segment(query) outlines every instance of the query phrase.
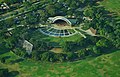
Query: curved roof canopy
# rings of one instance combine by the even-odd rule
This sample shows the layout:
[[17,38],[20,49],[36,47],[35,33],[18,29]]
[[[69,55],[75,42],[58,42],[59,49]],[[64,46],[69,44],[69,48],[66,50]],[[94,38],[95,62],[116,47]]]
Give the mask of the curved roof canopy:
[[55,16],[57,17],[53,17],[47,18],[52,21],[52,23],[56,22],[58,20],[62,20],[66,22],[67,24],[71,26],[72,24],[67,18],[60,16]]

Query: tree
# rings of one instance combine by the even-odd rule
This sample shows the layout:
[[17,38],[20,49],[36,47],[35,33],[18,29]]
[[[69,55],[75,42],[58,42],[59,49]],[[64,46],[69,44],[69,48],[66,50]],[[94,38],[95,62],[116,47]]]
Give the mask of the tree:
[[49,57],[50,58],[49,52],[44,52],[42,55],[41,60],[44,61],[49,61]]
[[93,18],[92,17],[94,16],[94,12],[92,8],[89,6],[84,10],[83,14],[87,17]]
[[2,1],[8,4],[20,3],[24,0],[4,0]]
[[105,39],[103,39],[99,40],[96,44],[96,46],[101,47],[107,47],[111,44],[109,44],[110,42]]
[[54,4],[50,4],[46,6],[45,9],[48,14],[48,16],[55,16],[56,12],[56,10],[54,6],[52,5]]
[[76,59],[77,58],[77,54],[76,54],[73,52],[67,52],[66,54],[66,58],[68,61],[72,61]]
[[93,53],[96,55],[100,55],[101,53],[99,47],[95,46],[93,46]]
[[[39,19],[39,18],[38,14],[37,16],[35,12],[31,13],[30,13],[26,15],[26,19],[25,19],[27,23],[32,25],[33,24],[37,24]],[[33,27],[34,27],[34,26],[33,25]]]
[[27,1],[23,3],[25,5],[23,6],[27,8],[27,9],[32,5],[31,1]]
[[32,54],[31,58],[34,60],[40,60],[42,54],[39,53],[39,51],[33,50],[31,54]]
[[79,58],[83,58],[85,55],[85,51],[81,49],[82,50],[77,51],[77,54]]
[[3,63],[5,63],[5,61],[6,61],[4,57],[1,59],[2,64]]
[[15,48],[14,47],[13,52],[21,57],[26,57],[27,52],[26,51],[25,49],[18,47],[20,48]]
[[73,53],[72,52],[68,52],[66,58],[68,60],[74,59],[73,58]]
[[40,23],[44,24],[46,22],[47,18],[47,12],[46,14],[45,10],[39,10],[38,12],[40,15],[40,20],[39,18]]
[[72,44],[71,46],[72,42],[66,42],[64,41],[61,45],[62,48],[64,52],[70,52],[72,48]]
[[7,77],[8,73],[9,75],[8,69],[0,69],[0,77]]

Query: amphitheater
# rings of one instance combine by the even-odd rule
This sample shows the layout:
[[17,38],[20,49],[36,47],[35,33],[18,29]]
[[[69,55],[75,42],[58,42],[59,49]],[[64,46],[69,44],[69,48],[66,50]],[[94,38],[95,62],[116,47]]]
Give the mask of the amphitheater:
[[[92,36],[97,36],[95,34],[96,32],[97,31],[92,28],[88,29],[90,30],[85,30],[81,29],[80,25],[79,27],[77,27],[71,26],[74,24],[69,20],[71,19],[68,19],[62,16],[56,16],[54,17],[47,18],[49,19],[47,20],[49,23],[49,24],[43,27],[43,24],[42,26],[41,24],[42,27],[38,30],[41,30],[39,31],[46,35],[52,36],[55,37],[68,37],[72,36],[76,34],[79,34],[85,38],[86,38],[86,36],[80,32],[81,31],[86,33],[87,34],[91,35]],[[77,29],[81,30],[80,31],[76,30]]]

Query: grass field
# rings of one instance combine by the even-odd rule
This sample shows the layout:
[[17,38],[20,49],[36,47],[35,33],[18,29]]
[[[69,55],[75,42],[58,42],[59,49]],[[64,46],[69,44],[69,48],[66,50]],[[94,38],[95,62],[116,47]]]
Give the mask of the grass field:
[[20,74],[16,77],[120,77],[120,59],[119,57],[120,53],[120,49],[119,51],[117,51],[113,53],[100,56],[96,58],[89,59],[73,62],[57,63],[50,63],[38,62],[29,60],[25,60],[18,63],[10,64],[8,62],[12,61],[13,59],[13,61],[20,58],[21,57],[18,57],[11,52],[8,52],[4,54],[0,55],[0,57],[7,56],[11,56],[8,60],[7,58],[7,62],[8,63],[4,64],[0,63],[0,68],[7,68],[11,71],[18,71],[19,73]]
[[74,42],[84,37],[80,37],[82,36],[79,34],[76,34],[70,37],[63,37],[65,38],[57,37],[52,37],[50,36],[43,39],[51,40],[49,41],[51,42],[56,42],[61,43],[65,42],[70,41]]
[[103,0],[100,4],[102,5],[108,10],[112,12],[116,12],[119,16],[120,14],[120,0]]

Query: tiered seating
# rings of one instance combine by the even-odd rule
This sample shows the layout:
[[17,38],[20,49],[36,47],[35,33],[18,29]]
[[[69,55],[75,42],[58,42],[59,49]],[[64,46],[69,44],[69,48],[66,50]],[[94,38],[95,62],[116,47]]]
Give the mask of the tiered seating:
[[51,36],[60,37],[66,37],[71,36],[77,33],[72,29],[68,29],[62,30],[56,29],[52,27],[43,27],[45,28],[41,28],[40,30],[43,34]]

